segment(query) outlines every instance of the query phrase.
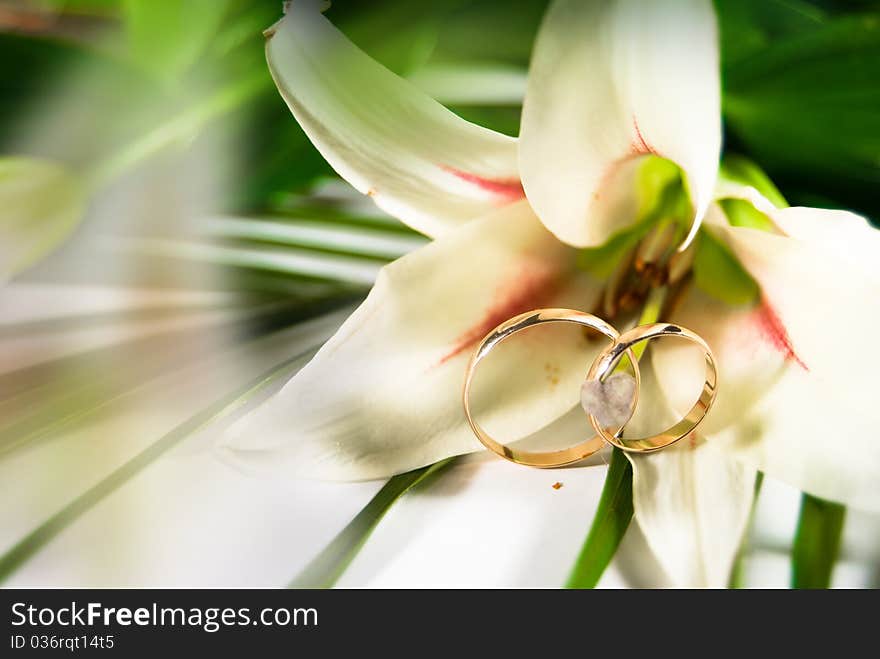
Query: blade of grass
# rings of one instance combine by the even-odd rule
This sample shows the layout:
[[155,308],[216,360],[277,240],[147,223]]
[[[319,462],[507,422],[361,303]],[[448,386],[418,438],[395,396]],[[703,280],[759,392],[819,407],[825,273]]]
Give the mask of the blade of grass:
[[290,588],[329,588],[333,586],[357,554],[386,513],[397,500],[413,487],[447,467],[456,458],[451,458],[391,478],[373,498],[354,518],[302,571],[289,585]]
[[316,351],[314,347],[279,364],[176,427],[111,473],[105,478],[73,500],[29,533],[0,557],[0,583],[4,582],[22,565],[62,531],[101,501],[117,490],[172,448],[188,437],[211,424],[233,413],[259,392],[279,379],[290,374]]
[[839,551],[846,510],[845,506],[818,498],[805,493],[802,495],[800,514],[792,551],[791,568],[791,587],[799,589],[820,589],[829,587],[833,570]]
[[594,588],[613,557],[622,538],[628,527],[633,515],[632,484],[632,465],[620,449],[614,448],[602,493],[592,525],[565,586],[566,588],[581,589]]

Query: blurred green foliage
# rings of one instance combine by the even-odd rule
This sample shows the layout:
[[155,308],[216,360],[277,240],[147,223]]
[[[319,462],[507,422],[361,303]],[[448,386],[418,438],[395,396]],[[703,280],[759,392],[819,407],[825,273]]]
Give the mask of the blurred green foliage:
[[[188,111],[199,117],[184,135],[172,136],[182,146],[213,131],[235,136],[240,170],[247,173],[217,201],[220,208],[232,211],[270,211],[284,195],[332,172],[306,139],[275,92],[264,63],[262,31],[282,13],[277,0],[36,0],[8,4],[0,31],[0,153],[59,158],[74,166],[97,167],[155,128]],[[791,203],[850,208],[880,218],[880,202],[874,192],[880,183],[880,90],[875,82],[880,66],[880,9],[877,2],[835,2],[815,0],[716,0],[722,41],[726,150],[749,156],[768,172]],[[361,48],[403,76],[434,65],[501,65],[525,70],[546,0],[524,0],[513,5],[495,0],[437,0],[426,3],[380,0],[357,2],[338,0],[327,14]],[[65,85],[78,85],[81,103],[55,137],[32,143],[20,139],[33,116],[46,108]],[[519,106],[462,106],[452,108],[469,119],[508,133],[518,133]],[[247,90],[216,111],[197,111],[234,88]]]
[[793,204],[854,208],[878,219],[880,212],[876,191],[880,183],[880,89],[877,82],[880,71],[880,14],[875,3],[740,2],[720,1],[724,71],[724,109],[728,132],[728,148],[748,154],[763,166]]

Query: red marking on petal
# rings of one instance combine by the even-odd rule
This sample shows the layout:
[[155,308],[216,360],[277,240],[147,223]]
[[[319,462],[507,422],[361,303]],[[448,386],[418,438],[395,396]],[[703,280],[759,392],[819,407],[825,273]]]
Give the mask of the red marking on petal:
[[809,368],[796,353],[784,325],[775,310],[764,298],[755,313],[755,321],[764,338],[789,361],[793,361],[809,373]]
[[492,330],[506,320],[518,314],[544,306],[556,290],[559,281],[557,272],[546,267],[527,267],[499,288],[492,306],[486,311],[482,319],[460,335],[454,340],[452,349],[440,359],[436,365],[441,365],[472,347]]
[[634,154],[657,154],[656,149],[647,142],[641,131],[638,121],[634,115],[633,118],[633,126],[635,133],[635,138],[632,145],[632,150]]
[[605,196],[604,192],[611,184],[613,179],[617,174],[621,167],[635,158],[651,154],[659,155],[659,152],[651,145],[647,141],[642,133],[636,117],[633,115],[633,125],[635,136],[628,153],[614,161],[606,168],[595,191],[593,193],[593,197],[594,201],[599,201]]
[[442,169],[469,183],[471,183],[483,190],[502,198],[507,201],[513,201],[521,199],[525,197],[525,195],[522,183],[519,179],[490,179],[468,172],[456,169],[445,165],[441,165]]

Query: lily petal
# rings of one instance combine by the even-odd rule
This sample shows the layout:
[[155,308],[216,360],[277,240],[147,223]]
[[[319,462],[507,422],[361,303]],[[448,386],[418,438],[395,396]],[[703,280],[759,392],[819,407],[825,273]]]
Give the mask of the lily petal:
[[[511,316],[540,306],[590,306],[598,300],[599,284],[574,266],[577,252],[559,243],[538,221],[524,200],[473,222],[385,267],[369,297],[310,363],[276,397],[238,426],[227,442],[239,460],[256,462],[318,478],[361,479],[387,476],[480,448],[465,422],[460,397],[466,363],[475,344],[491,329]],[[473,401],[476,410],[489,408],[480,419],[487,430],[512,441],[532,433],[577,405],[580,382],[601,342],[589,342],[577,328],[551,328],[553,339],[540,333],[507,343],[482,364]]]
[[733,460],[726,454],[705,442],[693,439],[655,454],[629,457],[634,467],[634,504],[636,519],[656,557],[676,586],[720,588],[726,587],[748,520],[754,493],[755,470]]
[[845,211],[823,210],[804,207],[793,207],[781,211],[768,213],[778,227],[790,237],[818,246],[824,251],[833,254],[833,258],[860,268],[865,276],[876,280],[880,275],[878,260],[880,253],[880,232],[871,226],[864,217]]
[[356,47],[320,13],[318,2],[298,1],[288,3],[286,16],[267,31],[266,53],[269,67],[280,92],[309,138],[338,173],[362,193],[370,195],[381,208],[429,236],[438,236],[453,227],[523,197],[516,160],[517,140],[467,122],[385,68]]
[[[694,435],[663,451],[643,455],[626,453],[633,466],[633,490],[634,516],[652,552],[675,587],[700,587],[719,588],[727,586],[734,561],[739,550],[748,520],[754,495],[755,470],[733,460],[726,454]],[[643,360],[642,379],[645,394],[627,432],[628,436],[647,436],[680,419],[658,386],[652,352],[650,360]]]
[[562,241],[578,246],[598,246],[635,220],[632,160],[653,153],[677,163],[685,174],[695,213],[691,238],[710,203],[717,174],[721,140],[719,62],[716,24],[711,2],[700,0],[667,0],[651,2],[636,0],[559,0],[550,7],[536,42],[523,109],[520,164],[525,192],[540,218]]
[[[869,510],[880,510],[880,447],[876,429],[880,423],[874,383],[880,368],[880,355],[862,341],[880,321],[880,262],[865,247],[877,243],[879,232],[851,214],[814,209],[794,208],[771,212],[771,219],[790,235],[782,236],[742,227],[713,226],[761,287],[762,300],[754,307],[733,309],[694,291],[674,319],[700,333],[712,347],[720,367],[718,399],[702,431],[712,441],[742,460],[789,484],[818,496]],[[673,350],[655,355],[665,391],[687,380],[685,360]]]

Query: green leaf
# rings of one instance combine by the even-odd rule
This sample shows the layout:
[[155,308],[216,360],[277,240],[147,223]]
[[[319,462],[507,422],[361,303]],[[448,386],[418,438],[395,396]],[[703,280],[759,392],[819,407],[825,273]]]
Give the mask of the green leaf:
[[20,157],[0,158],[0,282],[27,268],[48,254],[64,241],[83,217],[85,206],[85,194],[83,184],[66,167],[51,161]]
[[752,186],[777,207],[782,208],[789,206],[787,201],[777,187],[762,169],[755,163],[749,159],[739,155],[726,155],[722,162],[720,170],[720,178]]
[[632,484],[632,466],[621,450],[614,448],[606,479],[596,513],[590,530],[566,584],[566,588],[594,588],[613,557],[621,540],[627,529],[633,515]]
[[875,192],[880,183],[880,88],[877,84],[877,72],[880,68],[880,12],[831,19],[810,30],[773,40],[756,52],[725,67],[724,114],[729,131],[767,170],[794,203],[800,203],[805,192],[830,197],[838,204],[880,216],[880,203]]
[[751,228],[769,232],[775,231],[775,225],[770,218],[748,201],[736,198],[719,200],[719,204],[727,217],[729,223],[733,226]]
[[738,61],[761,50],[775,41],[820,26],[826,17],[825,12],[814,4],[803,0],[715,0],[720,26],[722,61],[725,68]]
[[290,584],[290,588],[329,588],[333,586],[357,554],[386,513],[397,500],[412,488],[447,467],[455,458],[448,459],[391,478],[373,498],[355,517],[303,570]]
[[693,268],[694,282],[701,290],[730,305],[742,305],[751,303],[757,299],[759,291],[757,284],[730,251],[728,247],[717,239],[708,231],[703,230],[700,235],[694,258]]
[[286,376],[313,353],[313,349],[287,360],[185,421],[118,468],[98,483],[83,493],[38,526],[0,557],[0,584],[4,581],[51,540],[97,504],[117,490],[172,448],[188,437],[210,424],[229,415],[270,384]]
[[791,566],[792,570],[791,584],[793,588],[804,589],[820,589],[829,587],[833,570],[839,551],[846,510],[843,505],[818,498],[805,493],[802,496],[800,514],[792,552]]
[[[464,61],[505,62],[527,66],[535,36],[548,4],[547,0],[518,0],[515,11],[511,11],[511,4],[489,0],[470,1],[446,17],[432,58],[433,62],[459,62]],[[432,5],[436,3],[423,3],[417,6]]]

